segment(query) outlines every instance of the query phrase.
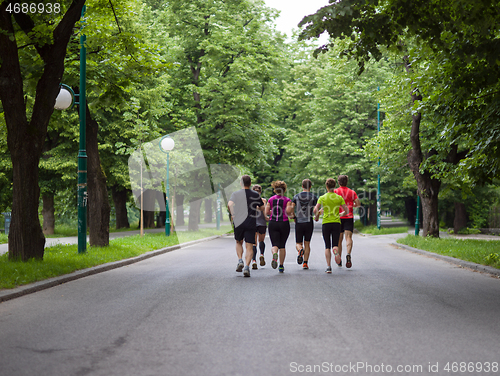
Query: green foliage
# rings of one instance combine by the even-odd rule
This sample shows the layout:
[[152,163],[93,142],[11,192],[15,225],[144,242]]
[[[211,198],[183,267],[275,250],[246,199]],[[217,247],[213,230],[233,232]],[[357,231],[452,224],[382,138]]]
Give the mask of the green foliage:
[[443,255],[452,257],[484,265],[488,265],[496,268],[500,268],[500,259],[492,255],[500,253],[500,241],[492,240],[481,240],[465,239],[467,240],[449,238],[439,239],[441,238],[424,237],[409,235],[406,237],[398,240],[397,242],[403,244],[419,249],[437,253]]
[[460,230],[459,230],[457,234],[463,235],[474,234],[479,234],[480,232],[480,230],[478,229],[464,228]]
[[[387,48],[401,60],[406,59],[411,69],[408,79],[403,81],[411,90],[400,91],[394,94],[407,98],[416,88],[423,98],[412,111],[428,114],[427,120],[435,130],[428,137],[421,137],[422,141],[430,139],[434,155],[422,169],[430,169],[438,177],[463,179],[463,183],[497,176],[500,170],[497,150],[500,142],[498,129],[500,100],[500,66],[498,62],[499,26],[498,3],[494,1],[484,1],[473,3],[467,0],[449,1],[440,0],[431,2],[417,1],[410,4],[403,0],[368,0],[363,2],[351,1],[335,2],[321,9],[315,14],[305,17],[301,23],[305,28],[300,36],[304,39],[314,37],[327,30],[332,37],[329,47],[321,47],[318,51],[324,51],[343,40],[343,55],[358,61],[361,73],[371,59],[380,60]],[[456,145],[465,153],[466,158],[457,166],[442,163],[442,155],[449,155],[450,149]]]
[[391,234],[408,233],[409,229],[407,226],[395,227],[381,227],[379,230],[376,225],[364,226],[358,221],[356,221],[360,223],[358,223],[357,227],[355,226],[361,233],[373,235],[384,235]]
[[169,100],[171,104],[168,124],[177,127],[196,126],[207,163],[227,163],[261,167],[266,165],[266,155],[274,150],[274,127],[276,100],[276,80],[283,57],[283,42],[266,23],[276,17],[261,2],[244,0],[236,2],[210,1],[198,0],[188,2],[178,0],[169,2],[169,8],[164,12],[158,12],[158,17],[164,24],[169,34],[175,41],[177,46],[170,49],[171,57],[176,64],[172,73],[171,86],[177,89],[170,94]]

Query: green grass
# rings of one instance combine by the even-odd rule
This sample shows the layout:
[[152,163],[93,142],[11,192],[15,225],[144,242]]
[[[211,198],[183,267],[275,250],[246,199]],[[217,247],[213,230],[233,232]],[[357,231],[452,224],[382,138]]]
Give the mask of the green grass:
[[500,241],[492,240],[459,239],[445,238],[419,237],[421,236],[408,235],[407,237],[397,240],[398,243],[407,245],[416,248],[459,259],[493,267],[500,269]]
[[0,244],[4,244],[8,243],[8,235],[6,235],[2,233],[1,235],[0,233]]
[[[0,289],[9,289],[22,285],[70,273],[79,270],[111,262],[138,256],[150,251],[178,244],[178,238],[174,232],[170,237],[165,237],[164,233],[156,233],[152,234],[146,234],[142,237],[137,235],[111,240],[109,247],[88,247],[86,254],[78,254],[77,245],[58,245],[46,248],[43,261],[31,260],[27,262],[9,261],[7,253],[0,256]],[[224,226],[218,231],[211,229],[205,229],[195,232],[183,232],[183,242],[195,240],[218,234],[224,234],[232,231],[231,226]]]
[[372,225],[368,226],[356,226],[356,227],[361,233],[375,235],[383,235],[392,234],[403,233],[407,233],[409,229],[408,228],[407,226],[399,227],[389,227],[385,228],[383,227],[379,230],[376,225]]

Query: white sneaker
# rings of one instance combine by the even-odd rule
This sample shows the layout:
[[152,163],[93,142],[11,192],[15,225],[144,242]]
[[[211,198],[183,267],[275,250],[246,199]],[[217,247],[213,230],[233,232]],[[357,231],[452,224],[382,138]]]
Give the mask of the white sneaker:
[[242,271],[244,267],[244,263],[242,259],[241,258],[238,262],[236,270],[237,272],[241,272]]
[[250,277],[250,271],[249,266],[245,266],[243,272],[243,276],[246,277]]

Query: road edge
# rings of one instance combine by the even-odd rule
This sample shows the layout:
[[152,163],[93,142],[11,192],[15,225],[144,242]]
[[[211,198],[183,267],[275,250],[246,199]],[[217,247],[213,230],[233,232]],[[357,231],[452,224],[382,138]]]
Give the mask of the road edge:
[[397,243],[391,243],[393,246],[410,251],[411,252],[439,259],[455,265],[475,271],[488,274],[496,278],[500,278],[500,269],[498,269],[491,267],[471,262],[448,256],[442,255],[428,251],[423,250],[411,247],[403,244]]
[[215,235],[213,236],[184,243],[151,251],[135,257],[117,261],[96,266],[91,268],[79,270],[71,273],[21,286],[11,289],[0,291],[0,303],[43,290],[92,275],[104,272],[133,264],[150,258],[183,248],[196,244],[216,239],[225,235]]

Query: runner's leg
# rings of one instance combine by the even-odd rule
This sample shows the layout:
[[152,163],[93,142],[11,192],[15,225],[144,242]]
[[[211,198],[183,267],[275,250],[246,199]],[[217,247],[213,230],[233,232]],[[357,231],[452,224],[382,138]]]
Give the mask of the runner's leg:
[[238,259],[242,259],[243,257],[243,240],[239,240],[241,241],[236,241],[236,251]]
[[310,242],[308,241],[304,241],[304,262],[308,262],[309,257],[310,253]]
[[353,238],[352,240],[353,233],[350,231],[345,231],[346,245],[347,250],[347,254],[351,254],[353,243]]
[[[344,232],[341,232],[340,235],[338,245],[338,252],[341,257],[342,255],[342,244],[344,237]],[[346,239],[347,241],[347,238]]]
[[249,266],[252,261],[253,251],[253,244],[251,243],[245,242],[246,247],[245,258],[245,265],[248,266]]

